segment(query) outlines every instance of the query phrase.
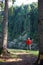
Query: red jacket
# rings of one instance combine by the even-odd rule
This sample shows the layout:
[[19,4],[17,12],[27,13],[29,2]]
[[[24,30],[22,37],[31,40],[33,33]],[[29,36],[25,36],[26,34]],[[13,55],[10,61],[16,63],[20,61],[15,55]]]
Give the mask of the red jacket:
[[26,44],[29,45],[32,43],[32,40],[28,39],[30,40],[26,40]]

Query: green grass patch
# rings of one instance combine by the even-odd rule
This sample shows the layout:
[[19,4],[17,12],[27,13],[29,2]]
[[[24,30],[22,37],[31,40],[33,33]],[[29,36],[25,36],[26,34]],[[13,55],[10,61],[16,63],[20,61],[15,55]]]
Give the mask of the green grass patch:
[[0,63],[3,62],[2,58],[1,60],[0,58]]
[[15,54],[11,54],[11,57],[13,58],[17,58],[19,57]]
[[8,48],[9,52],[18,53],[25,53],[23,52],[28,53],[29,53],[37,56],[39,52],[39,51],[28,50],[24,50],[16,49],[9,49]]
[[37,56],[39,52],[39,51],[27,50],[26,53],[30,53]]
[[16,49],[7,49],[11,52],[16,53],[21,53],[26,52],[26,50],[22,50]]

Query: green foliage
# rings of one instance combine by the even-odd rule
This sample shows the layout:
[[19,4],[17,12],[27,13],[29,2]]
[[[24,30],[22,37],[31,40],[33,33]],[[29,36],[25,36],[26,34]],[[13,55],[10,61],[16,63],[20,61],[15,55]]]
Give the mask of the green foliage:
[[9,12],[9,16],[13,16],[14,11],[13,13],[13,7],[10,7],[9,10],[8,14]]
[[[33,39],[34,39],[35,43],[37,41],[38,43],[38,32],[37,34],[38,28],[38,3],[33,3],[29,5],[23,5],[19,7],[13,7],[13,6],[9,8],[8,13],[8,40],[10,40],[10,41],[15,39],[19,39],[18,38],[21,34],[22,38],[25,34],[27,34],[27,38],[30,37]],[[1,15],[0,17],[0,21],[4,20],[3,19]],[[13,2],[14,4],[14,0],[13,0]],[[1,24],[0,23],[0,25],[1,25]],[[0,30],[1,30],[1,29],[0,28]]]
[[38,30],[38,8],[37,3],[34,3],[29,6],[31,6],[30,17],[30,35],[34,40],[35,41],[39,41],[37,40],[35,39],[38,39],[38,34],[37,36],[38,32],[37,34]]
[[12,1],[14,5],[15,0],[12,0]]

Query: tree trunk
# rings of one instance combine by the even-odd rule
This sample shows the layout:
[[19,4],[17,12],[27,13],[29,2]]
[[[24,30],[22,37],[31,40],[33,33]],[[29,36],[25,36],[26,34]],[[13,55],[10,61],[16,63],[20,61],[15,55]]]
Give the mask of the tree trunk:
[[39,26],[38,31],[39,29],[39,57],[40,63],[41,65],[41,60],[43,60],[43,20],[40,20],[39,24],[40,22]]
[[39,12],[38,10],[39,14],[39,18],[37,19],[39,19],[38,24],[38,34],[39,46],[39,53],[37,61],[36,60],[35,65],[38,65],[39,59],[40,61],[40,65],[43,65],[43,0],[39,0],[39,5],[38,3],[39,7]]
[[7,47],[7,43],[8,31],[8,0],[5,0],[5,5],[4,12],[4,16],[2,24],[2,44],[3,50],[6,54]]
[[43,59],[43,0],[39,0],[39,22],[38,26],[39,28],[38,29],[39,33],[38,31],[39,37],[39,56],[40,64],[43,65],[43,63],[41,62]]

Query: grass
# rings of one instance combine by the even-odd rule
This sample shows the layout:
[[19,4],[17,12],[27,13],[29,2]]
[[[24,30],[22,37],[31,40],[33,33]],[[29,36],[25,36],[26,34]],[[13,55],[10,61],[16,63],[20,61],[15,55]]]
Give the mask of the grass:
[[29,50],[25,50],[15,49],[9,49],[8,48],[9,52],[18,53],[25,53],[23,52],[28,53],[30,53],[36,56],[38,55],[38,51]]
[[0,63],[3,62],[2,58],[1,60],[0,58]]
[[38,53],[40,52],[31,50],[26,50],[14,49],[8,49],[10,53],[11,52],[14,54],[11,54],[11,57],[16,58],[20,58],[15,54],[18,53],[25,53],[23,54],[28,53],[27,55],[29,56],[29,53],[31,55],[32,54],[34,56],[38,57]]
[[11,52],[17,53],[20,52],[18,53],[23,52],[21,53],[26,52],[26,50],[14,49],[7,49]]
[[[28,53],[28,57],[30,53],[31,54],[35,56],[38,56],[38,51],[29,50],[25,50],[15,49],[9,49],[7,50],[11,53],[12,52],[14,54],[11,54],[11,57],[17,59],[15,58],[19,58],[17,54],[16,56],[16,53],[25,53],[23,54]],[[0,62],[4,62],[3,59],[0,58]]]
[[15,54],[11,54],[11,57],[13,58],[17,58],[19,57]]

